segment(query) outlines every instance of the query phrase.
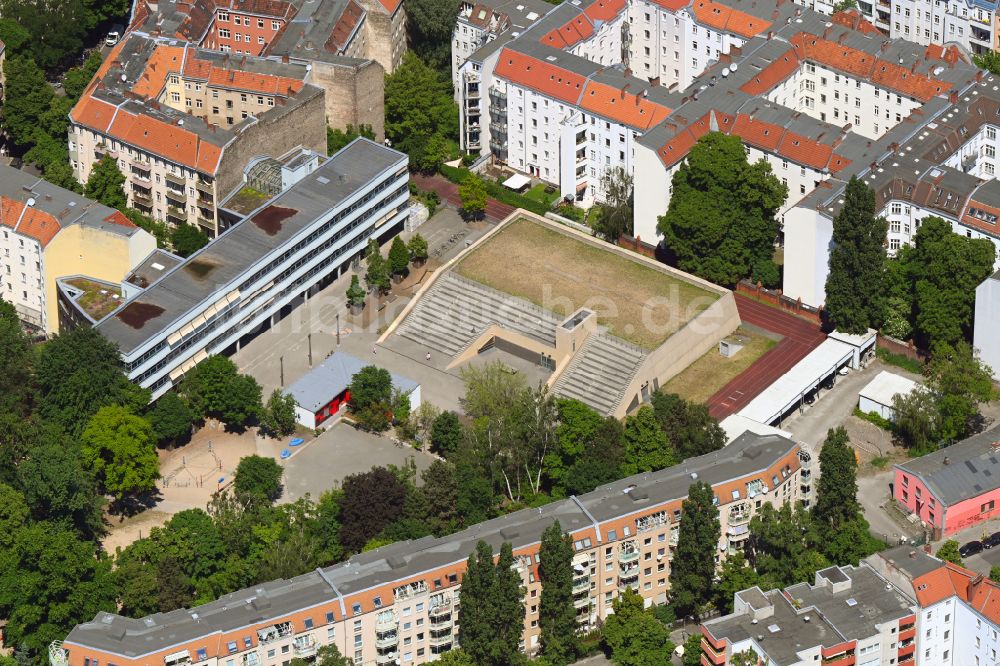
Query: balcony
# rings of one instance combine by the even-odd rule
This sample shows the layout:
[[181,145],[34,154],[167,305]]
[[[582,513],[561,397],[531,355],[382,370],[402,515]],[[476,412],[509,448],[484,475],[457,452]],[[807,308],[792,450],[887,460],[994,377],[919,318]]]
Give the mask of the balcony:
[[213,183],[209,181],[205,181],[200,178],[195,181],[195,186],[198,191],[214,196],[214,187]]
[[386,665],[395,663],[398,658],[398,651],[395,651],[387,653],[376,653],[376,663],[380,665]]
[[378,616],[376,620],[376,632],[382,632],[395,631],[397,627],[398,623],[396,615],[391,609],[387,611],[382,611]]
[[185,189],[186,183],[184,178],[167,172],[165,175],[165,179],[168,185],[173,185],[180,188],[181,190]]
[[381,650],[398,645],[399,640],[397,631],[393,631],[385,634],[376,634],[376,639],[375,644],[377,649]]
[[429,629],[432,633],[435,632],[450,631],[454,624],[450,614],[441,618],[437,619],[437,622],[433,617],[429,625]]
[[585,575],[584,577],[574,578],[572,586],[572,594],[575,595],[590,591],[590,577]]
[[492,104],[499,107],[506,107],[507,100],[507,96],[506,92],[491,88],[489,92],[489,98]]
[[591,600],[589,596],[582,596],[574,599],[574,607],[579,610],[580,609],[584,609],[589,607]]
[[505,123],[491,122],[489,126],[490,131],[492,136],[498,137],[502,136],[502,137],[506,138],[507,134],[507,127]]
[[317,646],[314,639],[311,637],[302,637],[295,640],[293,644],[293,652],[296,657],[307,658],[315,656],[317,650]]
[[442,617],[446,616],[450,618],[452,608],[451,599],[443,597],[445,596],[440,594],[431,597],[430,602],[429,614],[432,624],[435,617]]
[[466,91],[466,97],[469,99],[474,99],[479,100],[481,95],[478,83],[467,86]]
[[184,223],[187,219],[187,213],[182,209],[172,205],[168,204],[167,209],[167,214],[172,217]]
[[285,622],[262,629],[257,630],[258,640],[259,644],[265,644],[292,635],[293,630],[290,622]]
[[132,177],[141,181],[149,182],[151,179],[151,173],[149,170],[145,170],[133,167],[131,169],[131,175]]
[[428,644],[433,647],[441,647],[446,645],[450,646],[453,642],[453,637],[451,633],[447,633],[439,636],[430,635],[428,639]]
[[827,658],[823,658],[821,662],[823,666],[849,666],[855,663],[855,656],[853,652],[846,652],[836,655]]
[[150,191],[144,191],[133,186],[132,191],[132,197],[134,201],[142,203],[148,206],[152,206],[152,200]]
[[68,666],[68,651],[64,649],[62,641],[53,641],[49,646],[49,660],[50,666]]
[[731,526],[744,524],[750,521],[751,517],[750,505],[746,504],[730,508],[728,519],[728,524]]

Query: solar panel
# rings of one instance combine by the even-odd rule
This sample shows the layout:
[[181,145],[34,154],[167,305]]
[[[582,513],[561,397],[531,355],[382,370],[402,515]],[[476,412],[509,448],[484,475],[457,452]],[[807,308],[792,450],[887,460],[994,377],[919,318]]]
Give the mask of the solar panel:
[[972,472],[974,473],[978,473],[978,470],[972,462],[973,461],[966,460],[965,463],[966,467]]

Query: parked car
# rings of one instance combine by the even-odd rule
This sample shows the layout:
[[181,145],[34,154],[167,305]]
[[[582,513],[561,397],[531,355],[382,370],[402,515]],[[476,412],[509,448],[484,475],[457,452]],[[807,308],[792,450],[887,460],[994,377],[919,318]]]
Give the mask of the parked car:
[[1000,546],[1000,532],[995,532],[985,539],[983,541],[983,547],[986,549],[990,549],[997,546]]
[[124,27],[120,25],[113,25],[105,40],[105,46],[115,46],[121,39]]
[[984,548],[983,542],[976,540],[967,543],[959,548],[959,553],[963,558],[980,553]]

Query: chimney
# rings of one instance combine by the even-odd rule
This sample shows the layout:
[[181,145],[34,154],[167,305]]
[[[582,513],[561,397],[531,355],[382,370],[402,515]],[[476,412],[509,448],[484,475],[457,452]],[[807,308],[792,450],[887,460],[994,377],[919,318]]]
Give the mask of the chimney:
[[286,54],[281,56],[281,62],[286,64],[289,63],[289,56]]
[[958,100],[958,93],[954,91],[952,91],[949,95],[949,102],[952,104],[956,104]]
[[947,456],[945,456],[943,460],[943,465],[947,466],[950,465],[950,458]]
[[911,73],[915,73],[917,66],[917,60],[915,59],[912,64],[911,67]]
[[631,68],[627,67],[626,67],[624,71],[624,75],[627,77],[631,77],[632,76],[632,72]]
[[659,86],[661,82],[660,78],[661,77],[657,76],[651,79],[650,80],[650,84],[653,86]]
[[908,557],[911,559],[916,559],[916,555],[917,555],[916,551],[912,550],[910,552],[909,550]]

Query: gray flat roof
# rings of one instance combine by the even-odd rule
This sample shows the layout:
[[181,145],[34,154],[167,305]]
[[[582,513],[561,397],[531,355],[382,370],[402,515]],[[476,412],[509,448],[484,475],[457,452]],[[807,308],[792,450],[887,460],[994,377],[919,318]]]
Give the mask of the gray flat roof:
[[[315,412],[348,389],[354,375],[366,366],[377,365],[343,352],[335,352],[287,388],[284,393],[291,395],[300,407]],[[393,387],[408,394],[418,387],[417,382],[390,371]]]
[[[100,612],[93,622],[80,624],[71,631],[66,641],[132,657],[169,648],[200,637],[274,619],[316,604],[337,599],[327,579],[345,596],[381,585],[404,580],[466,559],[481,539],[498,551],[503,542],[511,542],[516,549],[538,542],[544,529],[557,519],[566,532],[575,532],[594,526],[590,516],[601,522],[649,509],[656,504],[685,497],[694,473],[699,479],[714,484],[760,474],[797,446],[793,441],[775,435],[759,436],[746,433],[723,450],[695,458],[668,469],[630,477],[575,498],[557,501],[537,508],[526,509],[478,524],[450,536],[399,542],[351,557],[348,561],[288,580],[279,580],[231,593],[197,608],[133,619]],[[364,613],[374,610],[366,605]]]
[[[817,573],[817,585],[802,583],[786,588],[785,592],[794,600],[795,605],[778,589],[764,593],[753,587],[749,598],[746,590],[738,594],[758,611],[766,604],[773,607],[773,615],[754,621],[751,613],[730,615],[703,623],[704,627],[715,639],[726,639],[730,644],[754,638],[776,666],[800,663],[799,652],[820,646],[828,648],[844,642],[877,635],[879,624],[903,618],[911,614],[909,599],[896,588],[886,589],[886,580],[865,563],[857,567],[833,567]],[[834,594],[831,584],[841,584],[847,581],[851,582],[848,588]]]
[[993,490],[1000,488],[1000,425],[953,445],[913,460],[898,464],[897,468],[915,476],[925,483],[941,504],[949,506]]
[[157,248],[151,253],[125,277],[125,281],[141,288],[146,288],[160,279],[169,271],[184,261],[184,259],[163,249]]
[[201,304],[220,297],[237,286],[236,282],[246,278],[249,270],[260,266],[263,260],[376,177],[405,159],[405,155],[360,137],[331,157],[314,172],[236,224],[201,250],[171,270],[156,283],[97,324],[96,328],[127,354],[139,347],[153,336],[166,330]]

